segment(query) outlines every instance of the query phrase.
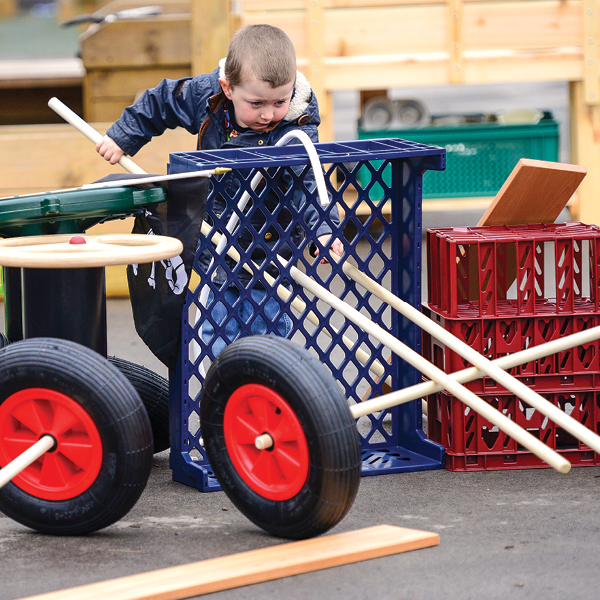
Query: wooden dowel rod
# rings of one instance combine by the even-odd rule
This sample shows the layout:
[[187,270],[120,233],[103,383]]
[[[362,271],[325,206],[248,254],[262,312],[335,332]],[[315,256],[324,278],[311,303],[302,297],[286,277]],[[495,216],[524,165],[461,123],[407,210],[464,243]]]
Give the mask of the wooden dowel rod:
[[[491,362],[503,369],[508,369],[584,344],[600,339],[600,326],[573,334],[508,355],[503,356]],[[445,388],[434,381],[427,381],[351,406],[351,412],[355,418],[394,407],[441,391]],[[482,377],[484,373],[476,367],[470,367],[448,375],[449,377],[462,384],[470,382]]]
[[428,377],[441,385],[452,394],[466,404],[534,454],[561,473],[567,473],[571,466],[567,460],[514,422],[443,372],[364,315],[338,298],[295,267],[287,265],[287,261],[280,258],[281,263],[289,267],[290,274],[294,280],[322,300],[337,310],[347,318],[390,349]]
[[44,435],[36,442],[21,454],[0,470],[0,488],[4,487],[12,479],[38,459],[55,445],[56,441],[51,435]]
[[[48,106],[66,121],[96,145],[103,137],[103,136],[57,98],[53,97],[48,102]],[[139,174],[146,174],[146,171],[140,168],[130,157],[123,155],[119,161],[119,163],[124,169],[130,173]]]
[[268,433],[264,433],[255,439],[255,447],[259,450],[263,450],[271,448],[274,444],[273,438]]
[[343,262],[342,267],[345,274],[424,330],[441,341],[447,346],[521,399],[557,424],[576,438],[600,454],[600,437],[520,381],[502,369],[458,338],[430,319],[415,308],[390,292],[347,262]]

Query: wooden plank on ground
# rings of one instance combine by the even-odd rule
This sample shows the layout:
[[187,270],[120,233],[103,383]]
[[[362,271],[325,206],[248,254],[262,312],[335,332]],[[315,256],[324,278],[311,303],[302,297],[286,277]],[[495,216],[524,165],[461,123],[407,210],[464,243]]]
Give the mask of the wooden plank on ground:
[[55,592],[34,596],[24,600],[88,600],[106,598],[113,600],[175,600],[290,576],[432,546],[439,544],[439,534],[386,525],[382,525],[349,532],[283,544],[189,564],[154,571]]
[[584,166],[521,158],[480,220],[477,226],[494,225],[509,225],[539,223],[553,223],[561,213],[585,176],[587,171]]

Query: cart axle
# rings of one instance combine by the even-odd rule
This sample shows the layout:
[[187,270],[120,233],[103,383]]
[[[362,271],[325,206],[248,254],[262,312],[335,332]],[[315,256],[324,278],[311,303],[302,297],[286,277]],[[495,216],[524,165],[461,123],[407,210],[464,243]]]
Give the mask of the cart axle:
[[16,476],[46,453],[56,446],[57,442],[53,436],[45,434],[34,444],[0,470],[0,489],[9,482]]

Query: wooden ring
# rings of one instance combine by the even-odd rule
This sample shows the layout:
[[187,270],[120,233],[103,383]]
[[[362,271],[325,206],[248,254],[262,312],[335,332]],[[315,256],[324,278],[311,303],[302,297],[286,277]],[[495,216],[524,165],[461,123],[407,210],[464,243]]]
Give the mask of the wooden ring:
[[177,239],[165,236],[136,234],[102,234],[88,235],[61,234],[12,238],[0,240],[0,265],[11,267],[38,268],[76,268],[99,267],[114,265],[147,263],[171,258],[183,252],[183,244]]

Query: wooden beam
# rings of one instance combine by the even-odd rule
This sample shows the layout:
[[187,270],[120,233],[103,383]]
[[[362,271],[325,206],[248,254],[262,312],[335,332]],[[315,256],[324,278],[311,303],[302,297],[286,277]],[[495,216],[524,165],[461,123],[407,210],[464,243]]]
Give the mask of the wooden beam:
[[324,48],[324,10],[321,0],[306,0],[305,9],[308,60],[309,64],[309,72],[308,79],[319,103],[319,111],[321,119],[321,125],[319,129],[319,141],[333,141],[332,106],[331,92],[328,91],[325,85],[325,76],[323,64]]
[[86,70],[95,69],[137,68],[144,67],[157,68],[190,64],[190,19],[188,15],[176,15],[168,14],[152,18],[136,20],[123,20],[101,25],[97,30],[91,29],[81,35],[81,56]]
[[439,534],[385,525],[381,525],[360,530],[283,544],[180,566],[173,567],[55,592],[34,596],[24,600],[95,600],[102,598],[113,600],[175,600],[224,590],[342,565],[432,546],[439,545]]
[[600,8],[598,0],[583,0],[583,39],[582,44],[584,52],[583,62],[584,76],[585,102],[589,105],[600,105],[600,71],[599,48]]
[[191,0],[191,63],[193,75],[212,72],[218,65],[219,60],[226,56],[231,36],[229,28],[230,20],[228,0]]
[[450,58],[449,65],[450,72],[449,77],[451,83],[464,83],[463,46],[462,25],[464,16],[463,13],[463,0],[449,0],[448,4],[449,12],[449,46],[448,50]]
[[16,15],[18,11],[18,4],[17,0],[0,0],[0,18],[12,17]]
[[588,168],[588,175],[581,185],[579,191],[579,214],[578,219],[587,224],[600,224],[600,205],[598,201],[598,195],[600,191],[600,142],[600,106],[586,105],[584,83],[580,81],[574,81],[569,83],[570,99],[570,149],[571,161],[584,166]]

